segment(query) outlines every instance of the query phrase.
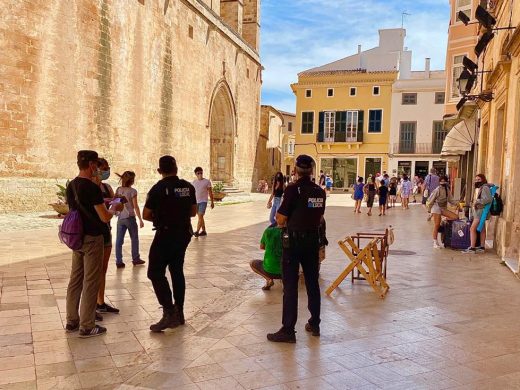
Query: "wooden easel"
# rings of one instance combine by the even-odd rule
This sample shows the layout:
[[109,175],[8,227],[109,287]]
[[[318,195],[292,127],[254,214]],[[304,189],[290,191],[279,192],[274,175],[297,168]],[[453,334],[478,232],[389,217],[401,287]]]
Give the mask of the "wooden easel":
[[384,298],[389,289],[385,276],[386,270],[386,263],[383,266],[378,245],[388,245],[382,241],[386,239],[382,237],[373,237],[370,241],[362,250],[354,240],[357,237],[347,236],[345,239],[338,242],[340,247],[351,261],[347,267],[329,287],[326,291],[326,295],[330,295],[335,288],[337,288],[346,277],[355,270],[369,283],[380,298]]

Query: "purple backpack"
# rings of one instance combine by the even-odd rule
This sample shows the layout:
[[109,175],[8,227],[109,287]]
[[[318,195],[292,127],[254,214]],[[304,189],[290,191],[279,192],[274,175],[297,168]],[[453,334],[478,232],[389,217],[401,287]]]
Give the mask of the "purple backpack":
[[[70,210],[68,214],[65,217],[62,224],[60,225],[58,234],[60,241],[66,245],[73,250],[78,250],[82,248],[83,242],[83,222],[79,210]],[[71,183],[77,207],[81,207],[74,185]]]

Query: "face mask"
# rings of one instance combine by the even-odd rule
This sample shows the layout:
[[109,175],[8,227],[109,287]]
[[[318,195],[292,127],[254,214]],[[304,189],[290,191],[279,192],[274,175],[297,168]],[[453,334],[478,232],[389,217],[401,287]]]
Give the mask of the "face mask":
[[101,180],[107,180],[110,176],[110,169],[109,169],[105,171],[101,171]]
[[475,182],[475,188],[480,188],[481,187],[483,183],[481,182]]

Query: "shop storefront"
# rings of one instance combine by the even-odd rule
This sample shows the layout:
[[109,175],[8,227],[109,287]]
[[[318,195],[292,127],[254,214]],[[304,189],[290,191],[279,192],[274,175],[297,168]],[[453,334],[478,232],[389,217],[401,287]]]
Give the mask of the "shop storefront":
[[358,158],[322,158],[320,166],[324,173],[331,175],[333,182],[333,187],[337,189],[345,189],[349,188],[356,183],[358,168]]

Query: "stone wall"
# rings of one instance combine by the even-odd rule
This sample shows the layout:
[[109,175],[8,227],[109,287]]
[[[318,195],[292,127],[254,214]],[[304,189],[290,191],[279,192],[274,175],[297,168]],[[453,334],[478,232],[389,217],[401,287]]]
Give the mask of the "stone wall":
[[0,9],[0,196],[0,212],[41,210],[53,201],[56,181],[63,182],[77,174],[76,155],[78,149],[94,149],[109,160],[113,171],[120,172],[129,169],[136,171],[138,183],[150,183],[157,180],[157,161],[161,154],[172,154],[177,158],[181,176],[192,178],[192,168],[199,165],[210,171],[211,109],[216,90],[225,87],[232,100],[235,137],[233,176],[237,187],[250,191],[258,137],[261,75],[258,53],[236,32],[232,30],[201,0],[157,1],[117,0],[4,0]]

